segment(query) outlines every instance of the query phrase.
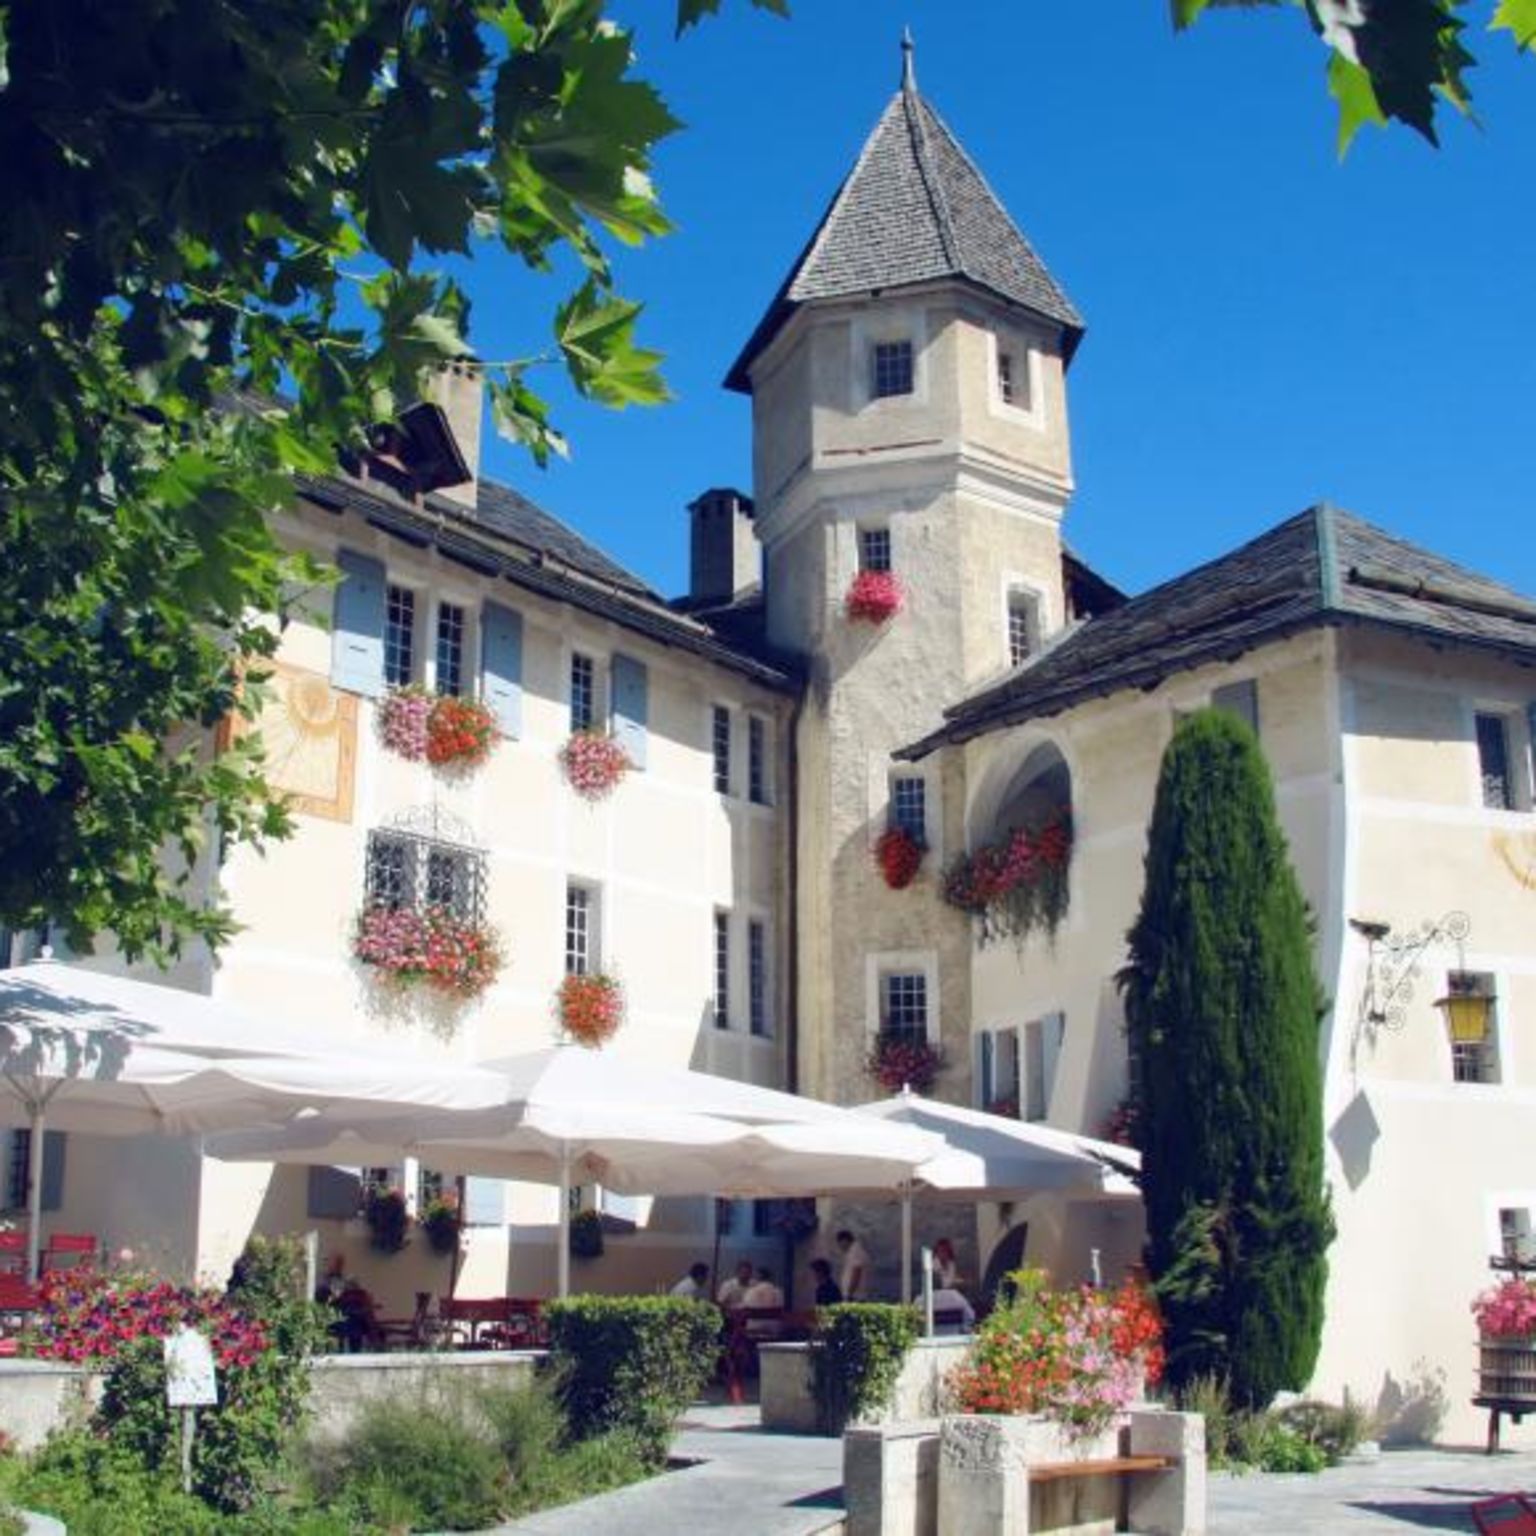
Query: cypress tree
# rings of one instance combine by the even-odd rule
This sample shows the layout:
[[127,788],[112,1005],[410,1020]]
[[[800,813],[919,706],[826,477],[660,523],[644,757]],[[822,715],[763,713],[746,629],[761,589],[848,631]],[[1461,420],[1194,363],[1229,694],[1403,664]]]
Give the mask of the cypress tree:
[[1163,760],[1149,837],[1142,908],[1129,937],[1129,962],[1122,975],[1129,1042],[1137,1073],[1149,1269],[1168,1324],[1169,1378],[1176,1388],[1203,1374],[1225,1379],[1235,1404],[1265,1406],[1279,1390],[1304,1388],[1315,1364],[1322,1326],[1327,1247],[1334,1233],[1323,1181],[1322,1085],[1319,1052],[1321,992],[1313,964],[1311,923],[1275,813],[1271,779],[1256,737],[1245,723],[1227,711],[1204,710],[1181,722]]

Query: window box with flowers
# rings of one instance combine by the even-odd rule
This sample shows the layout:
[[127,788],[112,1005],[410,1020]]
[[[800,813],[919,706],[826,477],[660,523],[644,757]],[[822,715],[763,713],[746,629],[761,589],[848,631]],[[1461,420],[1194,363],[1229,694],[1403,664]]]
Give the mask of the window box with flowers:
[[390,690],[379,706],[378,725],[380,738],[386,748],[409,761],[425,761],[439,769],[469,771],[484,764],[500,739],[492,710],[481,701],[448,695],[434,695],[415,684]]
[[982,946],[1006,936],[1021,944],[1031,932],[1042,931],[1053,938],[1068,909],[1072,829],[1069,814],[1061,809],[1030,827],[1014,829],[1005,839],[956,858],[944,873],[944,898],[947,903],[979,919]]
[[438,1193],[425,1203],[420,1213],[419,1223],[433,1252],[444,1255],[457,1252],[463,1225],[459,1199],[456,1191],[449,1189]]
[[591,1049],[599,1048],[612,1038],[622,1024],[625,1016],[625,1002],[622,984],[612,975],[593,972],[569,974],[564,978],[556,995],[556,1017],[563,1031],[571,1041]]
[[851,581],[844,600],[845,618],[852,623],[865,623],[877,626],[886,624],[901,611],[905,602],[905,590],[899,578],[892,571],[865,569],[857,572]]
[[572,733],[560,751],[560,764],[566,781],[577,794],[591,802],[602,801],[616,789],[632,766],[629,758],[621,745],[610,734],[592,730],[579,730]]
[[875,858],[886,885],[893,890],[905,889],[913,883],[920,869],[927,845],[904,826],[893,826],[881,835],[875,846]]
[[424,911],[378,902],[365,905],[356,921],[352,946],[354,958],[374,971],[389,986],[404,989],[424,987],[453,998],[469,1000],[477,997],[494,983],[503,961],[497,930],[478,918],[461,916],[445,906],[428,906]]
[[893,1094],[909,1088],[916,1093],[929,1093],[945,1062],[940,1048],[907,1032],[882,1030],[875,1040],[866,1064],[868,1075],[883,1089]]

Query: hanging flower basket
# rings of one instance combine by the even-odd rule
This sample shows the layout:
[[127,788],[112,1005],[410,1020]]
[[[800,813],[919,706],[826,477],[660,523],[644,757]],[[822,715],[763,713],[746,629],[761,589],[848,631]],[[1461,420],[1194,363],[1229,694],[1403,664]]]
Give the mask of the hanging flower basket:
[[905,593],[899,578],[891,571],[860,570],[854,577],[845,596],[844,609],[848,622],[883,625],[898,614],[904,605]]
[[604,1234],[601,1215],[597,1210],[584,1209],[573,1214],[569,1230],[569,1251],[572,1257],[583,1260],[589,1260],[601,1257],[604,1251]]
[[424,986],[452,997],[472,1000],[494,983],[503,962],[497,931],[486,923],[466,920],[441,907],[429,907],[423,914],[407,908],[394,909],[381,905],[369,905],[358,916],[352,943],[354,959],[376,970],[389,985],[401,988]]
[[928,1093],[944,1063],[941,1049],[927,1042],[912,1041],[909,1036],[881,1031],[866,1062],[867,1073],[888,1093],[899,1093],[905,1087],[917,1093]]
[[1102,1139],[1115,1144],[1136,1149],[1139,1129],[1139,1110],[1135,1101],[1128,1096],[1123,1098],[1109,1116],[1102,1129]]
[[605,733],[594,731],[579,731],[572,734],[561,749],[560,762],[565,778],[573,790],[587,800],[595,802],[605,799],[619,784],[632,766],[626,753],[616,740]]
[[1020,944],[1029,933],[1040,929],[1053,938],[1068,909],[1072,833],[1069,813],[1061,809],[1033,827],[1016,829],[1004,840],[956,857],[943,874],[945,902],[980,919],[980,942],[985,945],[1007,935]]
[[409,1221],[404,1194],[397,1187],[370,1189],[365,1199],[363,1214],[370,1233],[370,1244],[374,1250],[384,1253],[398,1253],[406,1244]]
[[894,890],[905,889],[913,882],[921,866],[926,846],[903,827],[893,827],[882,834],[875,846],[875,858],[887,886]]
[[434,1253],[448,1254],[457,1251],[462,1229],[462,1219],[457,1193],[445,1191],[429,1201],[420,1215],[420,1224]]
[[425,761],[440,769],[475,769],[488,759],[500,738],[495,719],[489,707],[477,700],[431,694],[416,684],[391,690],[379,705],[378,729],[385,748],[410,761]]
[[599,973],[567,975],[556,994],[556,1014],[561,1027],[569,1038],[580,1045],[593,1049],[602,1047],[617,1031],[624,1021],[625,1003],[622,985],[616,977]]

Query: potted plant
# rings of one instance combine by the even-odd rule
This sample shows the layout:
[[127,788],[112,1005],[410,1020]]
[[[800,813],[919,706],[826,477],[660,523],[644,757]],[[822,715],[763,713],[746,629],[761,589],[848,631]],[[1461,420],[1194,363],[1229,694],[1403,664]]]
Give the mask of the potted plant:
[[569,1251],[572,1257],[583,1260],[591,1260],[600,1257],[604,1251],[604,1232],[600,1213],[592,1209],[584,1209],[574,1213],[571,1219],[569,1233]]
[[613,737],[604,732],[583,730],[573,732],[561,749],[560,760],[562,771],[570,787],[579,795],[591,802],[601,801],[614,791],[632,765],[625,751]]
[[904,588],[896,575],[889,571],[860,570],[854,577],[845,596],[844,606],[845,616],[849,622],[883,625],[900,612],[905,600]]
[[446,1188],[432,1197],[426,1204],[418,1218],[433,1253],[448,1254],[457,1251],[462,1230],[462,1216],[457,1191]]
[[903,1033],[899,1034],[882,1029],[871,1050],[866,1066],[869,1075],[888,1093],[899,1093],[906,1087],[917,1093],[928,1093],[944,1064],[941,1049],[926,1041],[918,1041]]
[[558,1021],[565,1034],[574,1042],[590,1049],[599,1048],[617,1032],[624,1019],[625,1003],[622,985],[616,977],[602,973],[567,974],[557,991],[555,1008]]
[[370,1235],[370,1245],[378,1252],[391,1254],[399,1252],[406,1245],[409,1221],[404,1192],[393,1186],[371,1187],[365,1195],[363,1213]]
[[1471,1307],[1479,1329],[1479,1396],[1511,1403],[1529,1401],[1536,1411],[1536,1281],[1513,1275],[1478,1295]]
[[904,827],[894,826],[884,832],[876,843],[875,856],[877,864],[888,887],[895,890],[903,889],[910,885],[919,871],[925,851],[925,844]]

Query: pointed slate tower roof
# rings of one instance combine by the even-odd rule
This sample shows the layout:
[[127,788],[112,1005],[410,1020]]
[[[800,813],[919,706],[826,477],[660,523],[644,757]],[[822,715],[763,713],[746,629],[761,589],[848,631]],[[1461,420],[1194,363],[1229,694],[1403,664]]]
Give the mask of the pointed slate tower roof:
[[1081,318],[943,120],[917,91],[910,37],[903,39],[903,78],[846,180],[726,379],[726,387],[750,393],[749,367],[800,304],[870,293],[945,278],[964,279],[1061,326],[1068,360],[1084,332]]

